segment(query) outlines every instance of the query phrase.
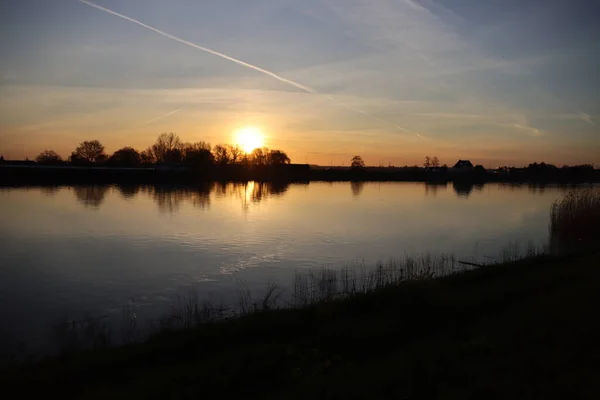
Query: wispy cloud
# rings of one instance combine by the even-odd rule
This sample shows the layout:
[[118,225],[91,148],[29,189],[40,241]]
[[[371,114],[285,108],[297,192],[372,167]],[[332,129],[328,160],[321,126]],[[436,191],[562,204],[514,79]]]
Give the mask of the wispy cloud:
[[578,112],[580,113],[570,113],[560,114],[556,116],[561,119],[574,120],[580,120],[585,122],[593,126],[597,125],[596,124],[593,120],[591,116],[589,114],[582,112]]
[[424,6],[420,4],[415,1],[411,0],[404,0],[404,3],[408,5],[411,8],[418,11],[428,13],[426,14],[431,14],[431,12]]
[[518,129],[523,130],[527,132],[531,135],[534,136],[538,136],[542,135],[543,132],[536,128],[519,124],[514,124],[513,126]]
[[579,115],[582,120],[592,125],[596,125],[595,123],[592,119],[590,115],[582,112],[580,112]]
[[478,114],[452,113],[432,112],[428,113],[424,112],[422,113],[415,113],[415,115],[426,117],[435,118],[461,119],[482,119],[489,118],[484,115]]

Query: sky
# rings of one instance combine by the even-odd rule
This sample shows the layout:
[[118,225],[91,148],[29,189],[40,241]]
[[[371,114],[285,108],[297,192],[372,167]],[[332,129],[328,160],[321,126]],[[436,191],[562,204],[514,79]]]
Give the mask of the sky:
[[101,140],[109,153],[126,145],[145,150],[161,132],[175,132],[185,141],[206,141],[215,144],[232,142],[236,131],[244,127],[259,128],[265,136],[265,146],[286,151],[293,162],[348,166],[351,156],[360,154],[368,165],[420,165],[426,155],[439,157],[442,163],[452,164],[461,157],[486,166],[519,165],[543,161],[557,164],[600,163],[600,41],[600,3],[587,0],[209,0],[97,0],[92,4],[79,0],[5,0],[0,2],[0,152],[7,159],[33,158],[45,149],[53,149],[65,157],[83,140]]

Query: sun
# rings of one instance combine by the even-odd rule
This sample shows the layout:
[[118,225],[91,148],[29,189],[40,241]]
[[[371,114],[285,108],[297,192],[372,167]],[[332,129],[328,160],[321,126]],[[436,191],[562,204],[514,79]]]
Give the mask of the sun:
[[251,153],[254,149],[258,148],[263,147],[264,143],[264,136],[259,128],[253,127],[245,127],[238,130],[235,135],[235,143],[243,149],[247,153]]

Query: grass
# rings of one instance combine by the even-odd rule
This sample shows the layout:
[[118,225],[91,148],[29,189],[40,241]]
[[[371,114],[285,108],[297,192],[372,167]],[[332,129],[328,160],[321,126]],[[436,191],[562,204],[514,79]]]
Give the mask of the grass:
[[[208,323],[236,318],[259,312],[286,309],[299,309],[334,300],[339,300],[389,287],[394,287],[409,281],[432,279],[481,266],[482,264],[458,260],[452,255],[433,256],[427,253],[419,256],[406,256],[402,259],[380,262],[370,267],[362,263],[350,264],[340,269],[324,267],[295,273],[290,289],[285,290],[274,282],[267,283],[264,293],[251,292],[243,282],[238,282],[238,301],[234,304],[226,305],[222,302],[217,302],[212,295],[202,300],[196,291],[191,290],[185,295],[174,298],[166,312],[159,319],[143,321],[138,318],[135,299],[130,299],[129,303],[123,307],[120,317],[88,317],[77,320],[65,318],[54,325],[44,354],[54,354],[62,356],[70,356],[86,350],[101,349],[145,341],[159,334],[193,328]],[[514,261],[526,257],[532,257],[545,253],[546,249],[540,249],[529,242],[525,248],[517,243],[508,243],[493,263]],[[39,359],[42,354],[29,352],[24,342],[20,348],[2,357],[0,364],[11,364]]]
[[575,245],[584,246],[597,245],[600,241],[600,190],[597,188],[571,193],[557,201],[552,205],[550,216],[550,232],[552,240],[557,243],[562,247]]
[[[597,312],[597,294],[600,289],[600,255],[595,252],[566,257],[539,256],[515,262],[488,266],[432,279],[400,280],[397,270],[362,274],[359,267],[356,279],[324,270],[299,278],[297,293],[306,293],[298,301],[301,307],[277,309],[274,303],[251,306],[241,318],[216,320],[208,317],[217,307],[209,302],[182,301],[173,314],[173,324],[189,328],[163,330],[143,342],[115,348],[104,348],[9,368],[0,375],[7,394],[17,389],[22,398],[57,395],[63,398],[188,398],[213,395],[259,398],[456,398],[598,398],[600,386],[596,378],[600,359],[600,321],[593,317]],[[276,298],[277,289],[271,286],[267,300]],[[395,285],[383,285],[382,278],[398,280]],[[417,273],[417,277],[431,277],[424,273]]]

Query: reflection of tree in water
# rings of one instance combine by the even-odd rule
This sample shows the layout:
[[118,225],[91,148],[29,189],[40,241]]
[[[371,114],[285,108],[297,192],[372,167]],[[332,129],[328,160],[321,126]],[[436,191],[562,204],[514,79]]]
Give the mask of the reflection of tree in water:
[[219,198],[224,197],[228,197],[228,194],[230,191],[231,186],[235,184],[232,183],[224,182],[218,182],[214,184],[213,189],[215,192],[217,197]]
[[250,181],[248,182],[241,182],[215,183],[213,187],[216,193],[217,197],[232,197],[238,199],[242,202],[242,208],[246,211],[251,203],[258,203],[267,199],[273,196],[279,196],[286,192],[290,185],[290,182],[260,182]]
[[148,188],[148,192],[157,203],[160,211],[164,213],[168,213],[173,214],[179,211],[180,205],[185,202],[189,202],[195,207],[205,209],[210,206],[210,185],[206,184],[201,186],[187,187],[159,186],[152,186]]
[[445,183],[425,183],[425,195],[428,196],[430,195],[436,198],[438,190],[441,189],[446,190],[447,186],[448,185],[444,182]]
[[286,192],[290,183],[266,182],[251,182],[218,182],[212,184],[208,183],[197,186],[182,186],[164,185],[142,186],[137,187],[134,193],[132,188],[124,188],[120,187],[121,194],[126,197],[124,190],[128,190],[127,195],[132,196],[140,192],[147,194],[157,203],[161,212],[173,214],[178,212],[182,203],[187,202],[191,203],[194,207],[198,207],[204,209],[210,207],[210,194],[212,190],[218,198],[235,198],[241,200],[243,209],[248,209],[249,204],[261,202],[272,196],[278,196]]
[[130,199],[135,197],[140,191],[141,190],[141,186],[140,185],[132,184],[120,184],[116,186],[122,197],[126,199]]
[[274,196],[279,196],[287,191],[289,187],[289,183],[275,182],[250,182],[249,185],[252,183],[250,199],[254,202],[259,202],[269,197]]
[[81,203],[86,207],[99,208],[103,201],[104,201],[105,195],[108,190],[108,186],[93,185],[95,186],[75,186],[74,190],[77,200]]
[[58,186],[42,186],[41,189],[41,193],[46,196],[51,197],[55,195],[60,189],[60,187]]
[[364,188],[365,183],[362,181],[352,181],[351,183],[351,187],[352,193],[354,197],[358,197],[362,192]]

